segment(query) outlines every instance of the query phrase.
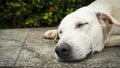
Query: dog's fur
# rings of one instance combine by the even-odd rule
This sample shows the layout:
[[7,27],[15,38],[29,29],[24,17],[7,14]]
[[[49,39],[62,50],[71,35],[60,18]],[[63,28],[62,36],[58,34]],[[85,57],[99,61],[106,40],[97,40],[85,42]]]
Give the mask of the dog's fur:
[[[45,37],[47,38],[51,38],[53,39],[59,37],[60,39],[57,44],[56,47],[61,46],[61,43],[65,42],[65,43],[69,44],[72,49],[72,51],[68,59],[68,56],[67,56],[63,58],[56,54],[57,59],[60,60],[71,61],[80,60],[86,57],[88,53],[92,51],[93,54],[96,51],[100,52],[104,47],[105,46],[111,46],[120,45],[120,42],[118,42],[110,44],[111,43],[110,39],[112,36],[113,35],[120,35],[120,16],[120,0],[97,0],[95,1],[89,5],[81,8],[77,10],[76,11],[71,13],[64,18],[63,19],[60,24],[58,29],[56,30],[49,30],[45,33]],[[116,40],[120,40],[120,37],[115,40],[111,42],[115,42]]]

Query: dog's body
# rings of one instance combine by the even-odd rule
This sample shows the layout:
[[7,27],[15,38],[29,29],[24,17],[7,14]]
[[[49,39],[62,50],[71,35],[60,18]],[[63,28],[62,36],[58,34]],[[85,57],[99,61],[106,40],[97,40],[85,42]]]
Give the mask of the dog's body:
[[[73,61],[80,60],[86,57],[90,52],[94,53],[96,51],[100,52],[104,47],[105,46],[111,46],[120,45],[120,42],[117,42],[110,45],[111,42],[109,42],[112,35],[120,35],[120,22],[117,21],[120,21],[120,8],[119,3],[120,5],[120,0],[97,0],[95,1],[89,5],[81,8],[74,12],[73,12],[65,17],[61,22],[61,23],[58,29],[56,30],[50,30],[45,33],[45,37],[48,38],[56,38],[57,36],[57,34],[60,38],[60,40],[59,40],[55,50],[56,54],[58,60],[67,61]],[[117,40],[120,40],[120,36],[119,38],[113,40],[113,42]]]

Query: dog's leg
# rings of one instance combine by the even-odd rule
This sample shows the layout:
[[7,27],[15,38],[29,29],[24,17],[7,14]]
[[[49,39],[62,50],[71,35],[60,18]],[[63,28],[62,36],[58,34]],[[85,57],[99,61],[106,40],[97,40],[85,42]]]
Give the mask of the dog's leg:
[[111,35],[105,44],[105,46],[120,46],[120,35]]
[[49,39],[53,39],[53,40],[57,39],[57,33],[58,33],[57,29],[53,30],[49,30],[45,32],[44,37],[44,38]]

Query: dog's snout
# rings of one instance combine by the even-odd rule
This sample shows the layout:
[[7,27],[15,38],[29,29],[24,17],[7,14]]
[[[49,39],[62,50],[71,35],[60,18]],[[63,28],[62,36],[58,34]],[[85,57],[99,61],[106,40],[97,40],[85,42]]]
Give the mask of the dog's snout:
[[70,45],[66,43],[60,43],[62,44],[58,44],[60,45],[55,48],[55,52],[59,55],[68,55],[70,53],[71,49]]

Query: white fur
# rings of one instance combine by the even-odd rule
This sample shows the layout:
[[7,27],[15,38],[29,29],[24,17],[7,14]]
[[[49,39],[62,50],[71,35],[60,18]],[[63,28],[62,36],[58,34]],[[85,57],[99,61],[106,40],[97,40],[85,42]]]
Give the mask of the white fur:
[[[96,51],[100,51],[104,48],[103,37],[102,28],[96,17],[96,13],[98,12],[107,13],[114,16],[116,19],[120,21],[120,16],[119,18],[120,14],[120,8],[119,3],[120,5],[120,0],[98,0],[96,1],[89,5],[90,6],[83,7],[74,12],[73,12],[65,17],[61,22],[61,23],[58,29],[58,33],[60,31],[62,31],[62,34],[59,33],[60,39],[58,43],[58,44],[64,42],[68,43],[73,49],[72,55],[74,60],[79,60],[85,58],[88,52],[89,53],[92,49],[92,52]],[[84,22],[88,22],[88,24],[82,27],[76,29],[75,26],[78,23],[86,23]]]
[[[101,25],[98,20],[96,16],[96,14],[97,12],[106,13],[111,15],[119,21],[120,21],[120,0],[97,0],[95,1],[89,5],[81,8],[72,13],[68,15],[62,20],[60,26],[59,24],[58,32],[60,38],[60,40],[58,42],[57,47],[60,43],[64,42],[69,44],[72,48],[72,54],[73,60],[79,60],[85,58],[87,54],[91,51],[93,52],[97,51],[99,52],[103,49],[105,45],[103,44],[105,44],[103,40],[103,31]],[[112,34],[120,34],[120,27],[118,27],[114,26],[112,29]],[[81,23],[87,23],[85,22],[89,23],[79,28],[76,28],[76,24]],[[60,59],[56,54],[56,56],[59,61]],[[62,31],[62,34],[60,33],[59,32]]]

